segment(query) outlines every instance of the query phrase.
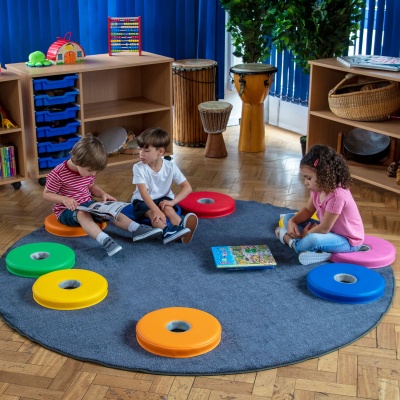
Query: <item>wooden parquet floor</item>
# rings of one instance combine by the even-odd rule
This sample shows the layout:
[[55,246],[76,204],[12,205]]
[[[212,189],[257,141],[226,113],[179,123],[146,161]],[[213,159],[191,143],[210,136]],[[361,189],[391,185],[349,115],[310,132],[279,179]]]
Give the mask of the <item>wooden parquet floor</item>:
[[[391,309],[376,328],[354,343],[322,357],[294,365],[255,373],[215,376],[164,376],[122,371],[68,358],[43,348],[18,334],[0,320],[0,400],[197,400],[339,400],[370,399],[393,400],[400,399],[400,296],[396,294]],[[224,134],[229,157],[221,159],[205,158],[203,148],[174,147],[174,158],[196,191],[211,190],[223,192],[236,199],[251,200],[299,209],[306,201],[308,194],[299,175],[298,164],[301,157],[299,135],[267,126],[267,150],[262,153],[240,153],[237,149],[239,127],[230,127]],[[51,212],[51,205],[42,200],[42,187],[35,181],[23,181],[21,189],[16,190],[10,185],[0,186],[0,249],[1,255],[17,240],[42,225],[45,217]],[[369,185],[356,182],[353,191],[362,215],[367,233],[377,235],[392,242],[400,251],[400,196]],[[111,167],[98,175],[98,183],[121,200],[129,200],[133,189],[130,165]],[[393,265],[399,286],[400,278],[400,263],[398,258]],[[343,318],[352,318],[344,313]]]

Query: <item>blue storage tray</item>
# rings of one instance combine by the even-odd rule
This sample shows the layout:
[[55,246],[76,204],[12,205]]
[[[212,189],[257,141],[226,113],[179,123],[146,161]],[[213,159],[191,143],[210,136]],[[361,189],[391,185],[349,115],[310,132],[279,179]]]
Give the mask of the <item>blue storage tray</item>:
[[33,82],[33,89],[36,90],[43,90],[58,89],[70,87],[74,86],[78,76],[77,74],[73,75],[67,75],[60,79],[60,77],[59,76],[55,77],[58,79],[47,79],[43,78],[39,79],[34,79]]
[[63,110],[57,111],[51,111],[47,110],[39,111],[35,111],[36,121],[37,122],[48,122],[67,119],[74,118],[76,117],[79,110],[80,110],[80,106],[76,104],[75,104],[68,107]]
[[48,168],[52,168],[56,166],[69,159],[69,155],[68,157],[59,158],[47,157],[39,158],[39,168],[41,169]]
[[63,95],[57,96],[50,96],[46,94],[35,94],[34,97],[35,106],[42,106],[62,104],[70,103],[74,103],[76,100],[77,95],[79,94],[79,90],[75,89],[74,90],[70,90],[65,92]]
[[52,152],[58,152],[64,150],[70,150],[75,145],[76,141],[77,143],[80,139],[79,135],[75,137],[72,137],[68,139],[64,142],[60,143],[44,142],[38,143],[38,152],[39,154]]
[[37,138],[51,137],[61,135],[76,133],[80,125],[80,121],[75,119],[75,120],[60,125],[55,127],[47,126],[41,126],[36,128],[37,136]]

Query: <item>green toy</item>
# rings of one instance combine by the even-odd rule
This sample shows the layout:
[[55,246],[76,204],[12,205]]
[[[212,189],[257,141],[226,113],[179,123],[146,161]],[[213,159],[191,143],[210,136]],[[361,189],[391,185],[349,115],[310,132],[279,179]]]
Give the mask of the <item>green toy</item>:
[[46,59],[46,57],[44,53],[40,51],[37,51],[30,53],[28,62],[26,62],[26,65],[30,67],[36,67],[51,66],[52,64],[51,60]]

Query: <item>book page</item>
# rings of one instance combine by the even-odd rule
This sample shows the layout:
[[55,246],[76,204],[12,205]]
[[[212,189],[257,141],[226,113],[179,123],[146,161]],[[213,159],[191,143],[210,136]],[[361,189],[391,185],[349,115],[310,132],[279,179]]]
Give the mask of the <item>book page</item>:
[[77,209],[98,215],[114,219],[116,219],[123,208],[129,205],[130,203],[115,201],[107,201],[105,202],[96,202],[92,203],[89,207],[79,206],[78,205]]

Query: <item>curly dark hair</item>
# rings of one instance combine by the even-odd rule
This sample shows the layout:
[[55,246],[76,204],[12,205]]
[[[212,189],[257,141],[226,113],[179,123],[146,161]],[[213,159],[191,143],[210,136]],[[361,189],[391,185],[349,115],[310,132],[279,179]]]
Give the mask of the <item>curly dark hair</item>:
[[352,184],[352,178],[346,161],[342,155],[337,153],[333,148],[325,145],[314,145],[302,159],[299,166],[306,166],[316,171],[317,183],[325,193],[331,192],[336,189],[339,184],[345,189],[349,189]]

